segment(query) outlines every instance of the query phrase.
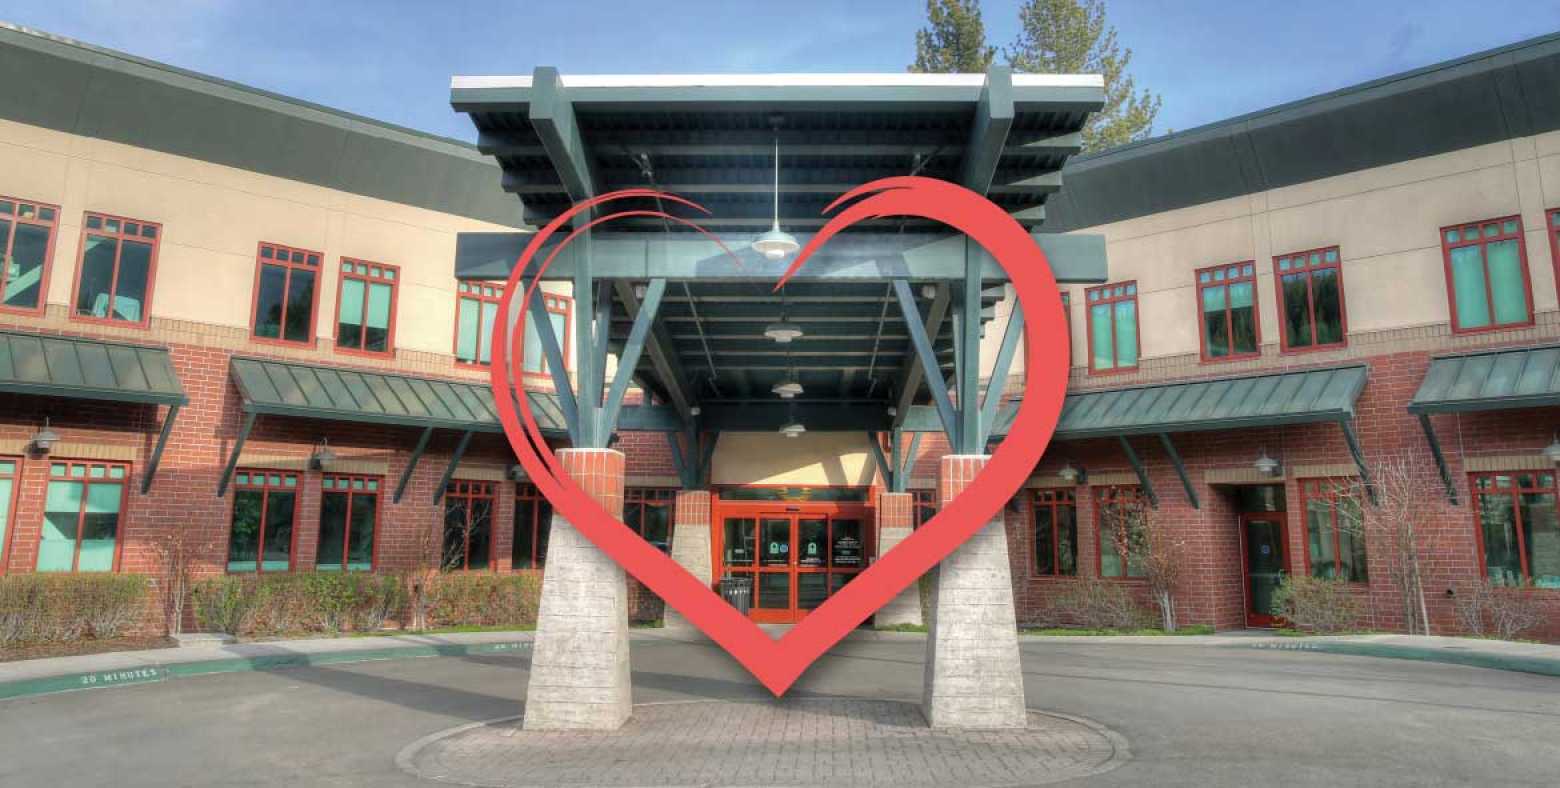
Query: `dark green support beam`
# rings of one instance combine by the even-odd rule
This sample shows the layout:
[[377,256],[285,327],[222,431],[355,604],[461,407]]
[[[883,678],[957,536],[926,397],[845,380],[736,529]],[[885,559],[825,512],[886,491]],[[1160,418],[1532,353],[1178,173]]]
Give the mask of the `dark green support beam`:
[[882,449],[879,433],[870,431],[866,433],[871,452],[885,487],[892,490],[895,483],[894,479],[895,475],[891,470],[891,466]]
[[1359,472],[1362,483],[1366,490],[1370,502],[1374,505],[1378,503],[1378,493],[1369,474],[1367,463],[1357,437],[1352,418],[1339,420],[1339,425],[1343,433],[1347,446]]
[[237,465],[241,451],[254,425],[257,415],[253,412],[246,412],[244,416],[234,442],[230,455],[220,479],[216,495],[220,498],[224,496]]
[[1017,347],[1024,331],[1024,319],[1021,307],[1016,298],[988,382],[980,408],[980,428],[978,445],[984,447],[990,438],[998,413],[1002,395],[1005,388]]
[[571,201],[578,202],[594,197],[596,180],[593,170],[593,163],[583,143],[573,105],[556,67],[537,67],[533,73],[528,115],[537,137],[552,163]]
[[1426,438],[1440,476],[1447,493],[1448,501],[1454,505],[1458,505],[1457,492],[1450,471],[1428,413],[1419,413],[1418,419]]
[[393,502],[398,504],[401,500],[418,465],[431,439],[433,432],[433,427],[428,427],[423,430],[398,481],[393,498]]
[[465,453],[474,434],[472,431],[465,431],[461,436],[447,466],[442,475],[433,497],[433,503],[437,504],[442,501],[449,483],[453,477]]
[[[908,282],[902,279],[895,279],[893,284],[908,331],[917,356],[923,369],[940,370],[940,366],[926,331],[920,322],[920,314]],[[946,384],[939,371],[924,375],[931,392],[934,403],[951,446],[960,446],[957,438],[960,422],[952,404]]]
[[1157,495],[1145,468],[1138,455],[1126,437],[1121,435],[1118,440],[1130,464],[1138,478],[1144,497],[1148,500],[1151,507],[1157,509],[1158,505]]
[[987,71],[985,83],[976,106],[970,139],[965,152],[959,181],[962,185],[981,194],[987,193],[1001,159],[1015,114],[1013,99],[1012,72],[1008,66],[992,65]]
[[981,429],[981,409],[978,396],[980,363],[981,302],[981,286],[978,267],[971,262],[961,297],[959,315],[962,319],[956,324],[958,332],[954,340],[962,350],[958,373],[957,391],[959,420],[957,450],[961,454],[970,455],[985,454],[985,447]]
[[[595,294],[595,336],[594,357],[596,362],[593,368],[594,372],[592,386],[594,390],[605,390],[605,359],[609,351],[611,333],[610,328],[613,317],[613,283],[607,280],[597,280]],[[602,434],[610,435],[611,429],[604,429]],[[634,365],[629,365],[631,372]],[[602,424],[606,423],[603,417]]]
[[690,447],[689,451],[685,453],[682,447],[679,432],[667,432],[665,436],[671,451],[674,465],[676,469],[683,489],[688,490],[697,489],[698,480],[691,461],[691,456],[697,453],[696,447]]
[[551,324],[540,287],[531,292],[530,304],[526,311],[537,334],[561,410],[564,416],[568,434],[572,444],[581,446],[582,415],[569,378],[563,350]]
[[[898,399],[894,421],[896,427],[902,426],[915,403],[915,399],[921,385],[925,372],[920,356],[912,354],[905,362],[899,375],[897,387]],[[940,336],[951,300],[951,289],[945,282],[935,285],[936,289],[924,323],[923,332],[930,337]],[[919,313],[917,309],[915,319],[919,319]],[[911,318],[906,315],[906,322],[910,322]]]
[[[650,281],[618,361],[616,373],[602,412],[603,434],[611,435],[615,429],[623,400],[646,343],[650,335],[650,331],[666,291],[667,280],[659,278]],[[603,321],[600,331],[602,336],[609,334],[605,327],[607,323]],[[605,352],[597,360],[604,367]]]
[[[645,349],[658,378],[667,391],[668,399],[684,426],[691,424],[694,419],[692,412],[694,402],[689,392],[684,388],[689,379],[683,371],[674,343],[664,324],[660,322],[652,322]],[[624,306],[630,320],[637,320],[640,304],[631,281],[619,279],[613,282],[618,299]]]
[[1166,433],[1160,433],[1158,437],[1167,455],[1172,463],[1189,502],[1194,509],[1200,509],[1199,500],[1182,458],[1176,449],[1170,436]]
[[698,484],[701,489],[709,486],[711,477],[713,454],[718,442],[719,431],[707,431],[708,439],[699,449],[698,472]]
[[913,432],[908,449],[905,453],[898,471],[897,477],[900,483],[899,492],[903,492],[907,486],[914,469],[916,458],[924,432]]
[[174,424],[182,405],[175,404],[169,406],[169,410],[165,418],[157,440],[149,459],[141,484],[140,493],[146,495],[151,487]]

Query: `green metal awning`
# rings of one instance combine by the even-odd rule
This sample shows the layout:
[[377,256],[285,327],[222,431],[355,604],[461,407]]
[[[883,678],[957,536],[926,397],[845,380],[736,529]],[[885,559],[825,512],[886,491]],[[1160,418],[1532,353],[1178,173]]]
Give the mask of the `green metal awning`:
[[[232,377],[244,399],[244,411],[256,414],[491,433],[503,431],[491,392],[487,384],[449,381],[252,358],[234,357],[231,366]],[[541,392],[528,392],[532,409],[544,434],[555,437],[564,435],[563,417],[554,395]]]
[[188,402],[172,363],[169,349],[73,337],[52,336],[13,331],[0,331],[0,392],[164,406],[169,408],[143,475],[140,491],[144,495],[149,491],[180,408]]
[[184,405],[188,400],[173,369],[168,349],[69,337],[50,336],[0,330],[0,391],[37,395],[173,406]]
[[1406,409],[1418,417],[1436,462],[1449,498],[1453,503],[1457,502],[1455,487],[1430,418],[1431,414],[1560,406],[1560,345],[1501,349],[1433,358],[1420,387]]
[[[239,460],[240,453],[258,415],[268,415],[422,428],[422,433],[396,487],[393,499],[399,503],[435,429],[450,429],[462,434],[433,497],[437,503],[463,456],[473,434],[503,432],[491,390],[486,384],[442,380],[252,358],[234,357],[231,363],[231,375],[242,396],[245,415],[216,492],[222,497]],[[544,435],[555,438],[567,435],[564,416],[556,396],[546,392],[526,392],[533,412]]]

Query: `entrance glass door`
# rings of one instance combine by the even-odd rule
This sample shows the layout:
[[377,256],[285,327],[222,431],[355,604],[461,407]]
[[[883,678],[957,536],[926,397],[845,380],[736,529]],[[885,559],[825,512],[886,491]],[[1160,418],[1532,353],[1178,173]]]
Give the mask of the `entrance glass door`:
[[818,607],[865,567],[863,517],[811,512],[756,512],[754,516],[727,516],[723,518],[722,572],[752,580],[754,591],[751,614],[755,621],[773,623],[793,623]]
[[1286,564],[1285,529],[1281,514],[1247,514],[1242,517],[1242,535],[1248,606],[1247,626],[1270,627],[1279,623],[1272,611],[1273,596],[1284,577]]

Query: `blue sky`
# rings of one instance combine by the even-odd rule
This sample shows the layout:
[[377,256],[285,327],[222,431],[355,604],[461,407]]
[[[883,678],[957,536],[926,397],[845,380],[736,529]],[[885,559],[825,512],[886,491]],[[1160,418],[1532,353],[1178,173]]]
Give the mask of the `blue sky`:
[[[470,125],[448,108],[448,78],[454,74],[528,74],[535,65],[555,65],[565,73],[902,71],[913,58],[913,32],[923,24],[924,0],[790,0],[786,3],[697,0],[597,3],[475,0],[433,2],[318,0],[61,0],[0,8],[0,19],[460,140],[474,138]],[[1135,50],[1132,70],[1140,84],[1164,96],[1157,130],[1184,129],[1560,29],[1558,0],[1394,0],[1281,2],[1267,0],[1107,0],[1108,13],[1122,44]],[[991,41],[1005,45],[1016,36],[1018,0],[984,0],[984,16]]]

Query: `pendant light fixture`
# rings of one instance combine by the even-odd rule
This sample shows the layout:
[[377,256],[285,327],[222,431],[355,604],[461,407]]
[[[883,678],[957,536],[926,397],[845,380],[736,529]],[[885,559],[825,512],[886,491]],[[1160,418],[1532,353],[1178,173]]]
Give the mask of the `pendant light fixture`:
[[774,170],[773,221],[771,229],[761,235],[752,242],[752,248],[770,261],[778,261],[798,250],[800,245],[795,237],[783,231],[780,227],[778,219],[779,173],[780,168],[779,153],[778,130],[780,119],[774,116],[771,120],[774,130]]
[[767,325],[763,335],[781,344],[787,344],[802,336],[804,332],[800,324],[787,321],[787,301],[786,286],[781,285],[781,309],[780,322]]

